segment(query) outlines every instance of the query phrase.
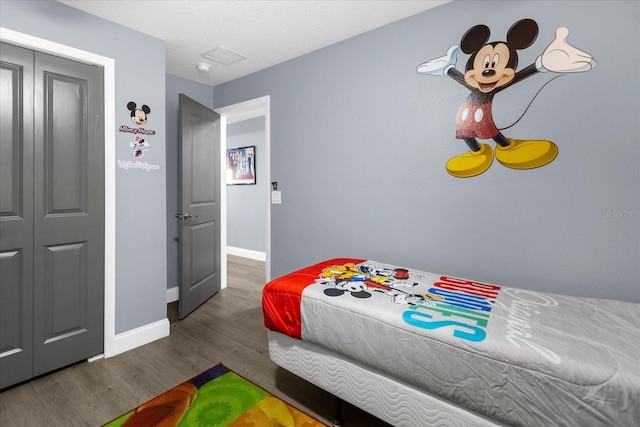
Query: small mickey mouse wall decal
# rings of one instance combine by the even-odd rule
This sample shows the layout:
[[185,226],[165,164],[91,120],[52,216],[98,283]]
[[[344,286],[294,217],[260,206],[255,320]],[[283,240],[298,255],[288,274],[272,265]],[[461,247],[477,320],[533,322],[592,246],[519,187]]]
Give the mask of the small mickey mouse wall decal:
[[127,107],[131,114],[131,118],[132,122],[139,126],[147,124],[147,116],[151,110],[147,105],[143,105],[138,109],[135,102],[132,101],[127,103]]
[[[419,74],[442,76],[447,75],[468,88],[471,92],[458,111],[456,122],[456,138],[464,140],[470,150],[449,160],[445,168],[452,175],[458,177],[472,177],[483,173],[492,165],[494,154],[490,145],[479,143],[476,139],[492,139],[496,142],[495,157],[504,166],[514,169],[531,169],[549,164],[556,158],[558,151],[556,144],[547,140],[519,140],[505,137],[495,124],[492,115],[492,104],[494,95],[522,80],[540,72],[566,73],[585,72],[595,67],[596,62],[591,55],[576,48],[567,43],[568,29],[561,27],[556,30],[555,38],[534,63],[517,72],[518,51],[531,47],[538,35],[538,25],[533,19],[522,19],[513,24],[507,33],[506,41],[488,42],[491,30],[485,25],[477,25],[469,29],[463,36],[459,45],[451,46],[445,55],[420,64],[416,69]],[[470,55],[463,74],[455,68],[458,50]]]

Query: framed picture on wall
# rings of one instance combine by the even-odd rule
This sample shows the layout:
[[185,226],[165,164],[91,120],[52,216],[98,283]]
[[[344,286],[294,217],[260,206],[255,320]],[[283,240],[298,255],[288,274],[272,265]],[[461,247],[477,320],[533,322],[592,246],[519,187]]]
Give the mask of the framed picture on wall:
[[249,184],[256,184],[255,155],[255,146],[248,146],[237,148],[227,149],[226,155],[227,159],[226,166],[226,181],[227,185]]

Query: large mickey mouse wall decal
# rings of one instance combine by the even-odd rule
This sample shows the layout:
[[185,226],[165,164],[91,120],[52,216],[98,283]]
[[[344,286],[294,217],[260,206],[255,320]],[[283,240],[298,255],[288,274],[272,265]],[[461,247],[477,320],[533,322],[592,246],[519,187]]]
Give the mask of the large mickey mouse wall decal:
[[[419,74],[442,76],[447,75],[468,88],[471,92],[458,111],[456,122],[456,138],[464,140],[470,150],[449,160],[445,168],[452,175],[458,177],[470,177],[479,175],[488,170],[493,161],[494,155],[491,145],[480,143],[476,139],[492,139],[496,142],[495,157],[504,166],[514,169],[531,169],[547,165],[556,158],[558,151],[556,144],[547,140],[519,140],[505,137],[495,124],[492,115],[492,104],[494,96],[501,91],[528,77],[540,72],[568,73],[589,71],[597,64],[591,55],[567,44],[568,30],[564,27],[557,29],[555,38],[534,63],[517,72],[518,51],[531,47],[538,35],[538,25],[533,19],[521,19],[508,30],[506,41],[489,42],[490,30],[486,25],[477,25],[469,29],[463,36],[459,45],[451,46],[445,55],[420,64],[416,69]],[[463,74],[455,68],[458,50],[470,55]]]

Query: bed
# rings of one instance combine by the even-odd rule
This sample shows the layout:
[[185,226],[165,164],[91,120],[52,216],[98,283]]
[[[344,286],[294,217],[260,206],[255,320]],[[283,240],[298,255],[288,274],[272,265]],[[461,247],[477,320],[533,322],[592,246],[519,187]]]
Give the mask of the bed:
[[264,286],[262,298],[265,325],[268,331],[270,357],[279,366],[395,426],[466,426],[500,425],[533,426],[545,425],[624,426],[640,425],[640,304],[604,299],[579,298],[514,288],[421,271],[368,260],[337,258],[306,267],[273,280]]

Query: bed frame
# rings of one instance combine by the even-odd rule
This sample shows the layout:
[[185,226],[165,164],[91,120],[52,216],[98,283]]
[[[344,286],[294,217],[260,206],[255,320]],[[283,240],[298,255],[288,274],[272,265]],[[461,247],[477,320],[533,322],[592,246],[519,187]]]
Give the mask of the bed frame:
[[[371,414],[397,427],[414,427],[418,425],[457,426],[505,426],[500,423],[416,388],[403,382],[380,373],[364,365],[344,357],[328,349],[269,330],[268,335],[270,359],[284,369]],[[338,409],[333,423],[334,427],[342,425]]]

